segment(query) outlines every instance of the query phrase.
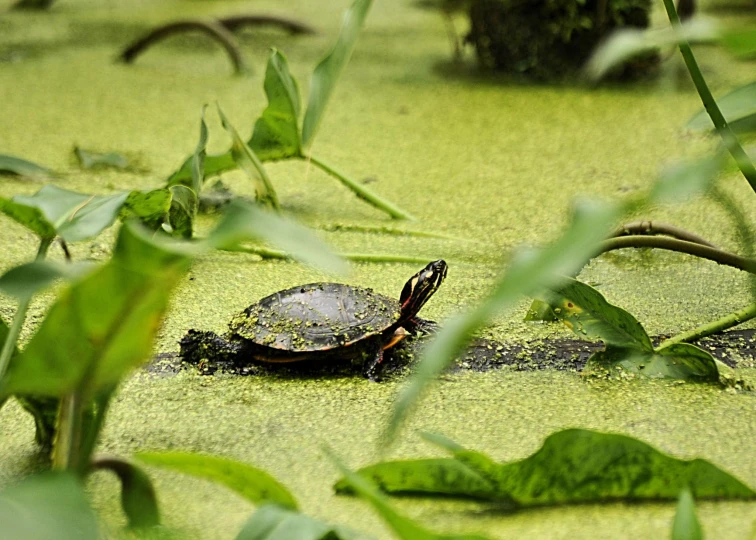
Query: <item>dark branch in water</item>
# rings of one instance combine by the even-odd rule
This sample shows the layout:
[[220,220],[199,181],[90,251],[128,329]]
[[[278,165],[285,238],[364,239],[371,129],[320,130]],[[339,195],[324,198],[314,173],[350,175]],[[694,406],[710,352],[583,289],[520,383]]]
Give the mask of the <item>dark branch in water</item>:
[[697,243],[671,238],[633,235],[635,236],[623,236],[612,238],[601,243],[599,254],[614,250],[626,248],[650,248],[663,249],[691,255],[709,260],[754,274],[756,273],[756,260],[743,257],[715,248]]
[[228,30],[233,31],[245,26],[274,26],[284,30],[294,35],[301,34],[316,34],[317,32],[314,28],[310,26],[295,20],[275,16],[253,15],[238,15],[218,19],[218,22]]
[[189,21],[172,22],[154,29],[144,36],[133,43],[120,54],[119,59],[126,63],[131,63],[151,45],[174,34],[190,31],[200,31],[211,37],[225,49],[233,65],[236,74],[240,74],[248,71],[245,65],[239,48],[233,35],[222,24],[212,21]]
[[712,248],[716,248],[716,246],[697,234],[669,224],[649,221],[638,221],[629,223],[622,225],[612,233],[611,237],[618,237],[632,235],[661,235],[670,236],[684,241],[691,242],[707,246]]

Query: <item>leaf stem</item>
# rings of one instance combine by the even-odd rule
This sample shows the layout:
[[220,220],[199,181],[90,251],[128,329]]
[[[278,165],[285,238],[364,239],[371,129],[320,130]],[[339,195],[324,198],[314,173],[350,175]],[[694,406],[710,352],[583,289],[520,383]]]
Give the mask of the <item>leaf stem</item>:
[[656,248],[688,254],[713,261],[723,265],[730,266],[756,275],[756,260],[737,255],[705,245],[673,238],[634,235],[613,238],[603,241],[600,245],[600,250],[599,254],[614,250],[626,248]]
[[[752,189],[756,192],[756,169],[728,124],[717,104],[705,80],[688,41],[678,33],[678,45],[692,80],[697,90],[703,104],[725,146],[730,153]],[[681,22],[673,0],[663,0],[670,22],[675,30],[680,30]]]
[[414,220],[414,217],[389,201],[382,198],[364,186],[359,184],[346,176],[327,163],[309,154],[303,157],[303,158],[338,180],[346,187],[354,192],[357,196],[378,209],[386,213],[395,219],[401,219]]
[[[20,300],[3,347],[0,353],[0,380],[2,380],[7,370],[17,343],[18,337],[23,326],[28,309],[31,302],[30,296]],[[36,260],[43,260],[46,256],[48,250],[53,240],[52,238],[43,238],[40,243],[36,257]]]
[[78,461],[80,457],[81,438],[82,434],[83,406],[81,391],[78,389],[64,397],[61,401],[57,425],[57,432],[52,455],[52,463],[53,469],[70,471],[78,475],[83,475],[85,471]]
[[662,342],[656,350],[662,349],[678,343],[691,343],[703,338],[723,331],[743,323],[756,317],[756,302],[740,310],[730,314],[715,321],[705,324],[694,329],[674,336]]

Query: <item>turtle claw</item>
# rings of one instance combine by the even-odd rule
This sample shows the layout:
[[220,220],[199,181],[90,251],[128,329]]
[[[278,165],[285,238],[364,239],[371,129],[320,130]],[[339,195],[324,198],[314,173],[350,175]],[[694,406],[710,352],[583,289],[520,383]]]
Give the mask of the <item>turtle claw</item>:
[[366,366],[363,372],[364,377],[373,382],[380,382],[379,372],[383,359],[383,349],[378,345],[372,355],[370,351],[366,352],[368,359],[366,363]]

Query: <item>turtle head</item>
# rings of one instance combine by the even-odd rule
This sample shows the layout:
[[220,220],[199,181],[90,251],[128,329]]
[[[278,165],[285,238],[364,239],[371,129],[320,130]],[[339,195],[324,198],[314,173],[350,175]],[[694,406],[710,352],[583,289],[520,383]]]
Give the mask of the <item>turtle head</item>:
[[428,264],[425,268],[418,272],[409,279],[403,288],[400,299],[402,314],[407,317],[414,317],[439,287],[447,275],[447,263],[443,260],[438,260]]

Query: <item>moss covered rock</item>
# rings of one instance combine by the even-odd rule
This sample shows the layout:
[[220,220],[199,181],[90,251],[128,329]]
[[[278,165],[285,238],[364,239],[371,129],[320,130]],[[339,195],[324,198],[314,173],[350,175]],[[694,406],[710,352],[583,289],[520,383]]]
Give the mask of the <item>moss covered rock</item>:
[[[467,39],[475,46],[480,63],[485,67],[508,73],[521,74],[540,80],[560,79],[575,73],[581,68],[599,42],[609,33],[618,28],[625,27],[645,28],[650,24],[651,0],[472,0],[469,13],[472,28]],[[623,71],[637,73],[639,68],[647,67],[650,61],[647,57],[643,62],[634,64]]]

